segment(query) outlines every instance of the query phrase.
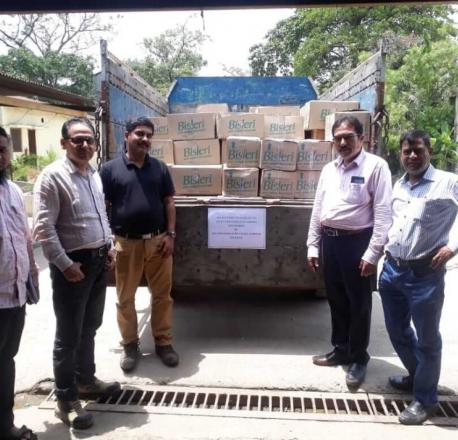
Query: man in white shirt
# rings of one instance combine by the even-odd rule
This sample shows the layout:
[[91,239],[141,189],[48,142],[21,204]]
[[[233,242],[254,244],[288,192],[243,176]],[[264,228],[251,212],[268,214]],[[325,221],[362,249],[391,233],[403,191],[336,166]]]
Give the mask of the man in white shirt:
[[408,373],[404,376],[390,376],[389,383],[395,388],[405,392],[413,392],[414,400],[399,416],[400,423],[411,425],[421,424],[434,414],[437,408],[437,388],[440,374],[442,342],[439,327],[444,297],[445,264],[458,250],[458,175],[435,169],[430,163],[432,151],[428,134],[419,130],[411,130],[400,138],[400,160],[406,172],[396,183],[393,190],[393,223],[388,235],[389,239],[386,249],[386,257],[379,283],[379,288],[384,310],[386,326],[392,343]]
[[359,120],[352,116],[346,116],[336,121],[332,127],[333,145],[339,157],[325,166],[321,173],[315,198],[307,241],[308,251],[308,266],[313,271],[318,271],[320,259],[323,263],[324,279],[331,312],[332,324],[332,335],[331,342],[334,348],[331,352],[313,357],[314,364],[321,366],[332,366],[349,364],[346,380],[347,386],[352,390],[357,389],[365,379],[366,367],[370,357],[367,351],[370,333],[372,301],[372,291],[374,286],[377,263],[382,254],[391,220],[391,174],[387,163],[382,159],[363,150],[363,128]]

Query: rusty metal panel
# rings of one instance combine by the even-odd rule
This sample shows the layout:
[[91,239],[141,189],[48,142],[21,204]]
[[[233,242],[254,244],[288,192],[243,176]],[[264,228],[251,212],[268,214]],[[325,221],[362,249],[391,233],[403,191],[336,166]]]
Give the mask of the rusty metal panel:
[[321,277],[306,270],[306,240],[312,208],[311,204],[293,206],[266,206],[266,250],[230,249],[209,249],[207,245],[208,241],[207,214],[209,205],[181,205],[177,202],[177,235],[174,260],[174,288],[203,286],[213,288],[234,287],[245,288],[306,289],[314,290],[324,288]]
[[329,89],[320,96],[320,99],[327,100],[356,100],[360,102],[360,108],[374,113],[379,106],[377,91],[379,85],[384,83],[385,79],[384,55],[380,50],[358,66],[342,78]]
[[165,100],[159,93],[128,66],[108,51],[106,41],[101,40],[101,61],[102,71],[98,83],[100,88],[101,104],[104,108],[103,117],[104,126],[103,133],[103,155],[105,159],[113,158],[123,148],[124,142],[125,122],[130,119],[135,119],[141,116],[152,117],[166,115],[168,107]]

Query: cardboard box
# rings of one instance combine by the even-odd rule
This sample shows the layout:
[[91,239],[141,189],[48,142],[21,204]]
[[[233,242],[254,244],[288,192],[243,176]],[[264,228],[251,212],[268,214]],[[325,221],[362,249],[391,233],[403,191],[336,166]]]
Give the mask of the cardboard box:
[[305,140],[298,144],[297,166],[297,170],[321,170],[325,164],[333,160],[332,155],[332,143],[328,141],[310,140]]
[[230,112],[228,104],[222,103],[214,103],[212,104],[202,104],[197,106],[196,108],[196,112],[199,113],[214,113],[225,114]]
[[259,168],[231,168],[223,167],[223,195],[227,196],[250,197],[254,197],[258,196],[259,178]]
[[168,140],[170,139],[168,127],[168,122],[167,117],[152,117],[154,118],[150,118],[151,122],[153,123],[154,127],[153,139]]
[[254,107],[250,107],[250,112],[260,114],[278,116],[300,116],[300,106],[256,106]]
[[264,115],[248,113],[232,113],[225,115],[219,115],[217,122],[217,128],[218,138],[225,139],[230,136],[243,136],[258,137],[262,138],[264,135]]
[[175,187],[176,195],[220,195],[222,192],[222,166],[220,165],[185,166],[181,165],[173,165],[169,167]]
[[242,168],[257,167],[259,166],[261,146],[261,139],[256,137],[239,137],[231,136],[222,141],[222,162],[225,163],[228,167],[237,168]]
[[327,115],[340,111],[355,110],[359,109],[359,101],[325,101],[313,100],[306,103],[300,110],[300,115],[304,117],[304,130],[325,129],[325,119]]
[[175,164],[180,165],[217,165],[221,163],[220,152],[220,144],[218,139],[205,139],[203,140],[197,140],[175,141],[173,142],[174,148],[174,152]]
[[296,172],[269,170],[262,170],[261,178],[260,193],[261,197],[268,198],[290,199],[294,198],[296,179]]
[[298,146],[298,141],[274,139],[262,139],[261,149],[260,168],[265,169],[275,170],[292,171],[296,170],[296,166]]
[[153,139],[151,143],[151,147],[149,152],[150,156],[154,157],[163,161],[168,164],[174,164],[173,141],[169,140],[157,140]]
[[353,111],[349,112],[337,112],[333,114],[327,116],[325,122],[325,140],[332,140],[333,137],[332,132],[332,127],[335,121],[345,116],[354,116],[360,121],[363,126],[363,130],[364,140],[366,143],[370,141],[371,131],[371,113],[366,111]]
[[294,198],[305,199],[314,198],[318,184],[319,178],[322,171],[296,171],[296,178],[295,183]]
[[264,116],[264,136],[267,138],[294,139],[304,139],[303,118],[300,116]]
[[180,114],[171,114],[167,115],[169,135],[172,140],[206,139],[215,138],[215,125],[216,117],[215,113],[184,113]]

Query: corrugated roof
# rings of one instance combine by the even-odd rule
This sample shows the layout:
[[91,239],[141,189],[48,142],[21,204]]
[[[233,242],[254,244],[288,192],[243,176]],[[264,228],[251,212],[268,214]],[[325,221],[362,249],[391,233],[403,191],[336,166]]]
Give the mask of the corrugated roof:
[[48,102],[51,104],[84,111],[94,111],[96,108],[96,102],[92,99],[76,94],[64,91],[32,81],[23,80],[0,72],[0,95],[10,95],[8,96],[19,95],[29,97],[38,97],[40,100]]

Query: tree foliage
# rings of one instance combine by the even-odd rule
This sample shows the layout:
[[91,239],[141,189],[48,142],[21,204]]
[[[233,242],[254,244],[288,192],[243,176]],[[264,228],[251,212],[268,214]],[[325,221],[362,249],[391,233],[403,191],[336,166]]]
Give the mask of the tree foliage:
[[200,31],[188,30],[186,22],[172,29],[167,30],[156,37],[143,39],[143,46],[146,52],[146,56],[144,60],[129,60],[128,62],[132,68],[136,71],[149,83],[164,96],[173,82],[179,76],[195,76],[206,63],[199,51],[201,46],[207,37]]
[[389,112],[391,121],[389,141],[389,148],[392,157],[397,159],[399,146],[398,142],[400,133],[412,128],[416,128],[426,130],[432,138],[433,150],[433,161],[439,168],[448,168],[457,162],[456,152],[458,144],[454,139],[453,129],[455,105],[454,100],[457,92],[458,82],[458,43],[452,39],[446,39],[427,45],[418,45],[408,50],[403,59],[404,63],[399,69],[390,69],[387,73],[385,102]]
[[0,42],[10,49],[26,48],[42,56],[52,53],[59,54],[63,52],[74,53],[92,46],[100,34],[111,30],[111,23],[101,24],[100,15],[94,13],[64,14],[51,14],[9,15],[0,19]]
[[82,95],[89,96],[93,94],[93,81],[94,59],[90,57],[78,54],[94,44],[97,36],[111,29],[111,24],[101,24],[100,15],[89,13],[85,14],[11,15],[0,18],[0,44],[9,49],[7,54],[0,56],[0,71],[25,80],[33,81]]
[[94,60],[89,57],[83,57],[73,54],[50,52],[43,56],[35,55],[31,50],[24,48],[18,49],[10,49],[7,55],[0,56],[0,71],[15,77],[29,81],[33,81],[42,84],[86,96],[92,96],[93,92],[93,80]]
[[379,6],[364,8],[360,7],[350,8],[303,9],[297,10],[293,16],[279,22],[266,36],[266,42],[250,47],[250,66],[254,75],[267,76],[291,74],[309,76],[315,80],[321,90],[325,89],[345,73],[357,66],[364,54],[376,51],[381,37],[408,37],[417,43],[438,41],[455,32],[450,17],[452,9],[446,6],[432,7],[420,7]]

